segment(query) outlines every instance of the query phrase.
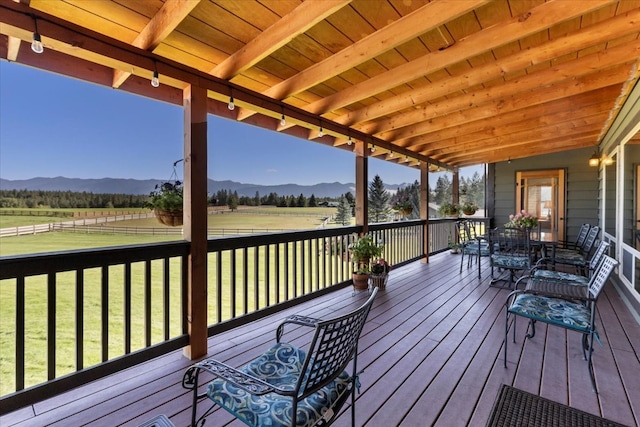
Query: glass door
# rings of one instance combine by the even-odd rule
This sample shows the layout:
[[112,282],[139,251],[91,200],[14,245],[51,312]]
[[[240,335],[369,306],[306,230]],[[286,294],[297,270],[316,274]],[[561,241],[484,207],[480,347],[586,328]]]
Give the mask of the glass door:
[[516,211],[524,210],[529,213],[537,217],[541,232],[550,233],[559,240],[564,240],[565,221],[564,214],[565,210],[564,187],[564,169],[558,169],[556,170],[526,171],[517,172]]

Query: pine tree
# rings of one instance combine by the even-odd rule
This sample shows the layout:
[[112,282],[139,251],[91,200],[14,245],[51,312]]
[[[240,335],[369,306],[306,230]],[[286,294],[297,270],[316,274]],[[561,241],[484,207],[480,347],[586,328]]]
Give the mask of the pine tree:
[[341,197],[340,202],[338,206],[336,215],[335,219],[336,223],[338,223],[344,226],[350,224],[352,216],[351,211],[351,206],[348,201],[346,197]]
[[391,217],[391,209],[389,205],[390,199],[391,197],[389,193],[385,188],[382,180],[379,175],[376,175],[369,186],[368,197],[368,213],[370,222],[381,222],[388,221]]

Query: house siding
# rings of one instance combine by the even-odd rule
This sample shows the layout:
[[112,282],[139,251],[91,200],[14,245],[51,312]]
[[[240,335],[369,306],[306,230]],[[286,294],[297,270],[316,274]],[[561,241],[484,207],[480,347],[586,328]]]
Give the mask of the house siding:
[[490,213],[494,220],[493,226],[500,226],[507,222],[509,215],[514,213],[515,209],[516,189],[516,172],[549,169],[565,169],[566,186],[565,239],[574,241],[583,223],[598,224],[598,211],[599,203],[598,199],[599,189],[597,168],[589,167],[587,161],[593,153],[593,149],[580,149],[559,153],[511,160],[510,162],[500,162],[495,164],[495,184],[493,189],[495,200],[494,212]]

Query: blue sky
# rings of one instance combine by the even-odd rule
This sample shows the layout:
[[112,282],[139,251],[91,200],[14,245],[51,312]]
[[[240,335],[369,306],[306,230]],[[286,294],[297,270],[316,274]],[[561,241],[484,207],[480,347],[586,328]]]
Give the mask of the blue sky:
[[[166,179],[171,177],[173,162],[182,158],[183,111],[181,107],[159,102],[117,90],[2,61],[0,65],[0,177],[13,180],[40,177]],[[308,185],[324,182],[354,182],[354,153],[210,115],[208,125],[209,179],[268,185],[293,183]],[[385,184],[410,183],[419,179],[419,170],[370,158],[369,165],[370,180],[378,173]]]

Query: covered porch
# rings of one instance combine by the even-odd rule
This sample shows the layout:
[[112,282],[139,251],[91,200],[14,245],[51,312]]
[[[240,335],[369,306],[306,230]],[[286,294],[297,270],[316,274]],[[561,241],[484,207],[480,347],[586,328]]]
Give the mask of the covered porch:
[[[594,352],[595,373],[599,394],[592,393],[580,346],[580,335],[552,327],[540,327],[534,340],[524,340],[525,322],[518,322],[517,344],[511,344],[507,369],[503,368],[504,304],[508,291],[489,287],[487,277],[478,282],[476,268],[457,270],[459,256],[444,252],[430,257],[430,263],[413,262],[392,271],[387,289],[378,295],[360,340],[358,365],[365,370],[361,377],[361,394],[357,394],[356,417],[358,426],[427,425],[456,426],[486,424],[501,384],[506,384],[628,426],[640,425],[640,385],[636,379],[640,368],[640,326],[617,292],[613,281],[609,282],[599,300],[597,322],[602,343]],[[159,414],[164,414],[177,426],[188,426],[191,396],[181,387],[182,374],[191,363],[177,350],[135,367],[130,368],[49,399],[37,402],[0,418],[2,426],[50,425],[137,426]],[[243,365],[274,341],[276,323],[288,314],[297,313],[319,317],[356,307],[366,299],[367,293],[353,294],[349,286],[289,309],[215,335],[208,340],[208,354],[234,366]],[[218,410],[206,420],[208,426],[239,425],[224,411]],[[288,337],[301,345],[310,338],[294,329]],[[344,412],[335,425],[349,425],[349,414]]]

